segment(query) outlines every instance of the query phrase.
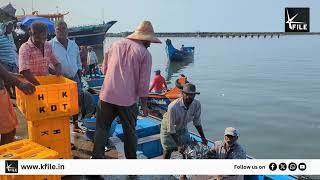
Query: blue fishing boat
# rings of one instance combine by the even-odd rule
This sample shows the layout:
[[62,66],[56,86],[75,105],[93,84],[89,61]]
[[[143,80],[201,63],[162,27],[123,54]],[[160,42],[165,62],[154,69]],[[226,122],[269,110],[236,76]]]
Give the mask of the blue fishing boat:
[[[138,152],[142,154],[142,157],[149,159],[161,158],[163,152],[160,140],[160,119],[148,116],[149,117],[138,117],[137,121],[136,130],[137,135],[138,139]],[[297,177],[288,175],[249,175],[244,177],[245,180],[280,180],[278,179],[285,180],[293,180],[298,179]],[[123,147],[123,139],[124,135],[123,132],[122,125],[114,122],[111,129],[112,133],[110,133],[111,138],[119,139],[122,142],[113,142],[116,143],[122,143],[115,146]],[[82,120],[83,124],[86,128],[86,134],[89,139],[93,141],[95,130],[95,117],[90,119],[86,119]],[[194,133],[190,133],[191,138],[195,141],[199,143],[201,142],[201,137]],[[208,143],[208,147],[214,146],[214,142],[209,140]],[[251,159],[253,158],[247,155],[247,159]]]
[[179,50],[175,48],[172,44],[171,40],[169,39],[167,39],[166,42],[166,50],[167,56],[170,61],[178,61],[193,60],[194,56],[194,47],[184,47],[184,46]]

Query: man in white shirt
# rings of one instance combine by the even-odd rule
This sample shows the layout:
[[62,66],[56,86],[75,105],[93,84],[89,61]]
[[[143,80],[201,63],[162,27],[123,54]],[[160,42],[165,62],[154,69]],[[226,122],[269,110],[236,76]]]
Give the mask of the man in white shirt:
[[21,35],[25,35],[25,31],[21,28],[21,22],[17,22],[17,26],[15,30],[15,31],[18,36]]
[[[95,52],[94,52],[92,47],[90,45],[88,48],[88,54],[87,63],[89,67],[89,74],[91,79],[92,77],[92,72],[96,67],[98,63],[98,60]],[[96,74],[95,75],[96,77]]]
[[[50,42],[54,54],[60,62],[61,64],[62,74],[66,77],[76,82],[77,82],[78,88],[79,102],[79,106],[82,103],[81,98],[83,94],[81,79],[81,71],[82,67],[80,57],[80,53],[78,45],[73,41],[67,38],[68,34],[68,28],[66,22],[62,21],[58,21],[55,26],[55,31],[56,37],[53,38]],[[81,130],[77,123],[78,119],[78,114],[73,116],[74,129],[75,133]]]

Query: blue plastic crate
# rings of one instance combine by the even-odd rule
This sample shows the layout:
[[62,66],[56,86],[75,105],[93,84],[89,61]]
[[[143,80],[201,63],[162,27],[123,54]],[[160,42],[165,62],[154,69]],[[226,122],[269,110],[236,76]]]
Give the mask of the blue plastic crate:
[[157,157],[163,154],[163,149],[161,144],[160,139],[155,139],[155,140],[140,144],[138,144],[138,151],[141,151],[148,159],[152,158]]
[[95,78],[88,80],[86,80],[89,87],[91,87],[102,86],[102,85],[104,81],[104,77],[97,77],[99,78]]
[[[153,135],[155,134],[159,134],[160,132],[160,124],[157,123],[153,121],[148,118],[142,118],[144,119],[139,119],[137,120],[136,131],[138,138],[140,138]],[[118,124],[115,130],[116,137],[117,136],[121,139],[123,139],[124,136],[123,131],[121,124]]]
[[[81,120],[81,121],[86,128],[87,128],[85,134],[86,132],[86,135],[89,139],[93,141],[95,133],[96,127],[96,118],[89,118],[85,119]],[[110,129],[109,134],[110,137],[113,136],[114,132],[115,132],[116,126],[118,126],[119,125],[116,120],[118,117],[113,121],[113,122]]]

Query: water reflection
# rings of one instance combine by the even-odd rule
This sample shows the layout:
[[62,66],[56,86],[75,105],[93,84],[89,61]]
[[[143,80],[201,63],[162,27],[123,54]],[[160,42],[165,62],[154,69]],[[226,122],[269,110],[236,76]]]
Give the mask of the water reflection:
[[178,77],[178,73],[179,75],[182,71],[184,69],[190,65],[191,64],[193,64],[194,60],[192,59],[188,60],[179,62],[175,61],[168,61],[167,65],[166,66],[165,72],[167,73],[166,76],[166,81],[171,82],[172,77]]

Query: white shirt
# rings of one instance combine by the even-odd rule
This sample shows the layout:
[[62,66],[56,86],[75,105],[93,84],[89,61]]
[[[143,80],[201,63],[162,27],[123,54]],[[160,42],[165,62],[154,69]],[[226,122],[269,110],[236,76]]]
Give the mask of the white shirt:
[[183,130],[183,129],[187,130],[187,124],[192,121],[195,126],[197,126],[201,125],[201,117],[200,119],[201,111],[201,105],[199,101],[195,99],[193,101],[189,107],[188,109],[184,104],[182,96],[169,104],[168,109],[168,111],[164,114],[163,118],[163,122],[165,126],[164,128],[168,133],[172,134],[179,130]]
[[88,51],[87,62],[88,65],[94,64],[98,63],[98,60],[95,52],[91,50],[91,52]]
[[68,42],[67,49],[58,41],[56,37],[51,40],[50,41],[54,55],[55,55],[61,64],[62,72],[62,74],[66,76],[67,77],[71,78],[75,77],[76,74],[79,69],[80,71],[82,67],[80,57],[80,53],[78,45],[72,40],[69,40],[68,38]]
[[15,32],[19,35],[24,35],[25,33],[25,31],[20,28],[16,28],[18,29],[15,29]]

